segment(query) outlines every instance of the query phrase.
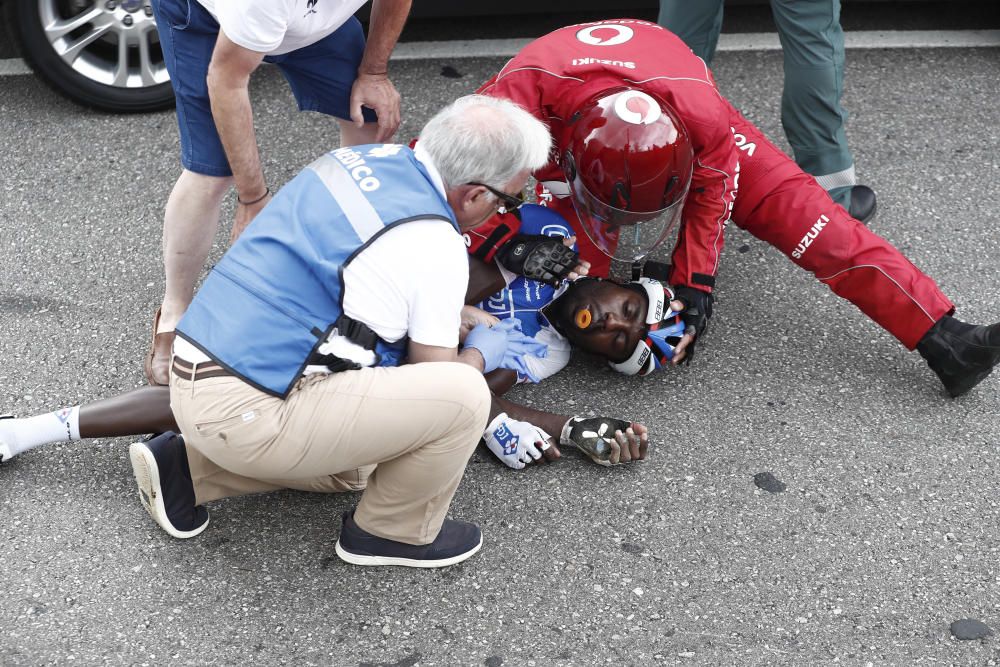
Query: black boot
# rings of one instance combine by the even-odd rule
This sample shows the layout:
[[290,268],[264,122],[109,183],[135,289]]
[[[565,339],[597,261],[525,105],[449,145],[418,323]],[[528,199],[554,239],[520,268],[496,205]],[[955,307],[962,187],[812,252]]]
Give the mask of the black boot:
[[850,216],[866,224],[874,217],[877,207],[877,199],[876,194],[870,187],[863,185],[856,185],[851,188],[849,205],[848,209]]
[[1000,322],[989,326],[967,324],[949,316],[944,316],[934,324],[917,345],[917,350],[940,379],[951,396],[957,397],[967,392],[988,376],[993,369],[1000,361]]

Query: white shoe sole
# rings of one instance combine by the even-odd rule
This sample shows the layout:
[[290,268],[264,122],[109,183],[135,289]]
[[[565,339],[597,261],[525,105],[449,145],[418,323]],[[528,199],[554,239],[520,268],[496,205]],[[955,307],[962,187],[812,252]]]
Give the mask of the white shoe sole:
[[[0,463],[6,462],[12,459],[13,455],[8,444],[0,440]],[[0,420],[7,419],[13,419],[14,415],[0,415]]]
[[463,561],[474,555],[481,549],[483,542],[482,535],[480,535],[480,541],[475,547],[467,552],[446,559],[430,560],[412,559],[396,557],[386,557],[355,554],[343,549],[338,539],[335,549],[338,556],[347,563],[364,566],[399,566],[419,568],[437,568],[449,566]]
[[166,532],[173,537],[180,539],[188,539],[196,536],[205,530],[209,522],[207,518],[204,524],[191,531],[181,531],[176,529],[168,519],[162,497],[161,486],[157,463],[153,454],[143,442],[131,444],[129,451],[130,459],[137,484],[140,501],[153,520]]

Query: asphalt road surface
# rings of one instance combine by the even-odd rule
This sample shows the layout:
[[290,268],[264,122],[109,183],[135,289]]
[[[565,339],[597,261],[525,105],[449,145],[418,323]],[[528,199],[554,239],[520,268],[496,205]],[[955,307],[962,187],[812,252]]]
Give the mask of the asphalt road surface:
[[[442,571],[360,568],[341,563],[333,553],[341,516],[358,498],[286,492],[213,503],[211,527],[196,540],[174,541],[153,524],[138,503],[127,454],[128,438],[39,448],[0,468],[0,663],[425,665],[866,664],[997,664],[998,639],[956,641],[948,630],[952,620],[975,617],[1000,632],[1000,377],[991,377],[967,397],[950,401],[921,360],[771,248],[730,226],[712,329],[691,367],[630,380],[583,358],[543,386],[516,391],[524,402],[570,414],[616,414],[646,421],[654,437],[650,460],[610,470],[593,465],[571,452],[557,464],[515,473],[482,450],[472,458],[451,515],[480,523],[487,541],[479,556]],[[21,415],[104,397],[142,385],[141,360],[163,284],[159,255],[162,208],[179,169],[173,113],[120,117],[85,111],[57,97],[30,75],[0,79],[0,410]],[[845,98],[859,175],[880,192],[880,211],[871,225],[938,281],[966,321],[1000,321],[1000,109],[1000,49],[951,50],[862,50],[849,53]],[[338,141],[335,124],[321,116],[297,113],[279,72],[265,69],[252,82],[259,136],[270,182],[278,185]],[[399,62],[392,75],[404,99],[404,140],[445,102],[472,89],[503,64],[499,59]],[[715,70],[722,90],[779,142],[780,53],[720,53]],[[775,495],[756,488],[753,477],[769,471],[788,487]],[[220,230],[215,257],[226,247]]]

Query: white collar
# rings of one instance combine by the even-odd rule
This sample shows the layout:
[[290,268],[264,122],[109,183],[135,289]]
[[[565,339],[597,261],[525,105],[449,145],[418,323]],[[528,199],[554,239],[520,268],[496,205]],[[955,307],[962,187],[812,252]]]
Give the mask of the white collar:
[[427,169],[433,183],[442,195],[446,197],[446,190],[442,179],[431,157],[418,140],[413,150],[415,158]]

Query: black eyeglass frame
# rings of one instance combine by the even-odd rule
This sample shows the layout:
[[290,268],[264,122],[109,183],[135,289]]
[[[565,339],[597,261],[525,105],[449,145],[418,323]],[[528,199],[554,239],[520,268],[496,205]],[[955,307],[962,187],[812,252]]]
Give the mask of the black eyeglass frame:
[[501,201],[506,212],[512,212],[516,210],[526,203],[526,194],[522,191],[519,195],[515,196],[496,189],[484,183],[478,182],[468,182],[467,185],[471,185],[484,187]]

